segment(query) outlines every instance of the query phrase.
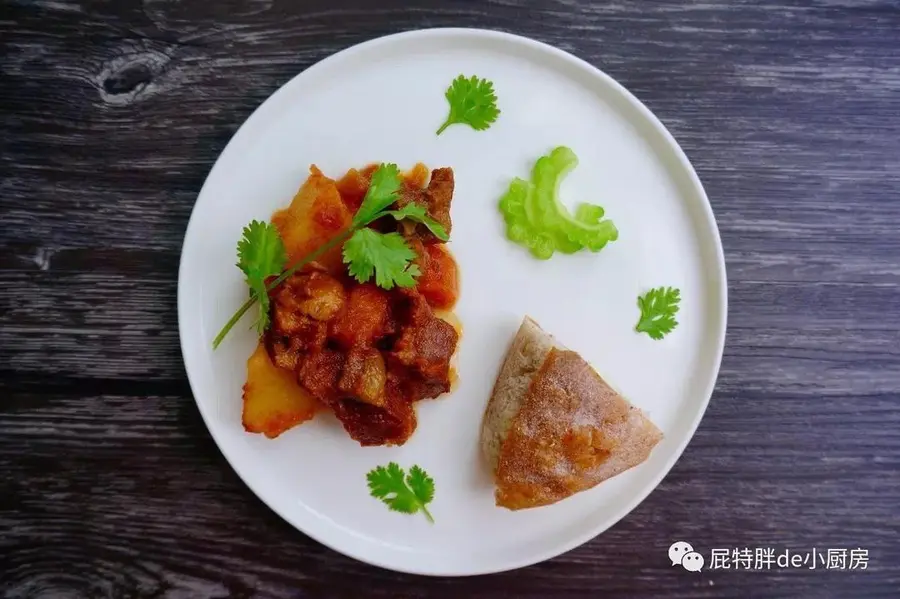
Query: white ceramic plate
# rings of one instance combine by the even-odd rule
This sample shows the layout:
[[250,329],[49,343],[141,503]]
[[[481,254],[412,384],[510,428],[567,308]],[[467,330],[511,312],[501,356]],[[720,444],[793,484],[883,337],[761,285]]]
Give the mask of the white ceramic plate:
[[[726,329],[726,281],[722,249],[710,205],[688,160],[658,120],[626,90],[594,67],[560,50],[512,35],[476,30],[425,30],[381,38],[343,51],[298,75],[269,98],[243,125],[215,164],[197,200],[186,235],[179,274],[178,307],[182,349],[193,393],[211,434],[234,469],[263,501],[299,530],[342,553],[389,569],[435,575],[464,575],[518,568],[558,555],[605,531],[641,502],[670,470],[690,439],[705,410],[717,376]],[[451,166],[456,172],[452,248],[461,270],[461,297],[456,310],[464,326],[459,355],[459,386],[450,396],[419,404],[419,427],[409,442],[400,448],[360,448],[330,416],[321,416],[273,440],[242,431],[241,394],[246,362],[256,343],[247,317],[215,353],[210,341],[248,294],[235,263],[235,246],[244,225],[288,204],[314,162],[328,175],[339,176],[350,167],[385,161],[408,168],[420,160],[430,167]],[[512,513],[494,506],[492,480],[480,457],[478,442],[482,413],[507,347],[525,313],[531,315],[569,347],[580,352],[610,382],[647,413],[666,435],[646,463],[571,499],[549,507]],[[535,160],[558,144],[572,147],[581,162],[561,188],[567,203],[587,201],[603,205],[620,230],[620,239],[598,254],[558,255],[543,263],[506,240],[497,201],[513,176],[527,177]],[[436,497],[430,507],[436,521],[394,513],[368,495],[365,474],[373,467],[392,461],[423,466],[436,480]],[[447,114],[444,90],[460,72],[493,80],[503,114],[487,132],[454,125],[439,137],[434,133]],[[635,333],[638,294],[658,285],[679,286],[683,295],[678,328],[661,342]]]

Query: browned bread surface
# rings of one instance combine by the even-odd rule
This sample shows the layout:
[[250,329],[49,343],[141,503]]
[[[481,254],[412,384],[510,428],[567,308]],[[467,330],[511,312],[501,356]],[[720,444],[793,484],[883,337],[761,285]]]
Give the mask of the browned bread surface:
[[536,507],[554,503],[597,484],[645,461],[653,448],[662,438],[662,433],[646,416],[609,386],[592,367],[575,352],[563,349],[531,319],[526,318],[508,353],[486,412],[482,433],[483,449],[495,472],[497,505],[511,509]]

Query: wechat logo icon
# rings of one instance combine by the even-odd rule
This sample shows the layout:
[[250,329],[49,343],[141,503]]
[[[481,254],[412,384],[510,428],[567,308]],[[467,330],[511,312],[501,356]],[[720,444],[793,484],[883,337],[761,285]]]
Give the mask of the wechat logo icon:
[[691,544],[683,541],[677,541],[671,545],[668,551],[668,555],[672,566],[680,565],[686,570],[693,572],[700,572],[704,565],[705,561],[703,556],[694,550]]

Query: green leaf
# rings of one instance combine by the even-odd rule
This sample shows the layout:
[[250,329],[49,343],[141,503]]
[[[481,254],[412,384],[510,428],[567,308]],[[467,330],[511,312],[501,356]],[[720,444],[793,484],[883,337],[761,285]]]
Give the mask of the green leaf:
[[450,106],[449,114],[446,120],[437,131],[437,135],[441,134],[446,128],[453,124],[467,124],[476,130],[485,130],[496,120],[500,113],[496,104],[497,100],[493,87],[493,83],[485,79],[480,79],[474,75],[468,79],[463,75],[459,75],[444,94]]
[[434,498],[434,482],[423,469],[415,465],[410,470],[409,476],[396,462],[391,462],[386,466],[379,466],[367,473],[367,480],[370,493],[373,497],[382,501],[390,509],[401,513],[414,514],[421,510],[431,524],[435,521],[425,506]]
[[422,504],[428,504],[434,499],[434,481],[423,469],[416,465],[411,467],[410,472],[406,479],[407,484]]
[[361,227],[371,222],[376,218],[381,216],[381,212],[387,208],[397,200],[397,196],[401,183],[400,172],[396,164],[381,164],[372,174],[368,190],[353,220],[354,226]]
[[281,274],[287,259],[283,242],[277,229],[274,225],[255,220],[243,229],[243,235],[237,246],[238,260],[237,266],[244,272],[248,286],[260,303],[260,312],[255,325],[258,332],[262,334],[269,325],[269,298],[266,288],[266,278]]
[[286,260],[286,252],[280,235],[276,227],[271,224],[254,220],[243,229],[243,237],[238,243],[237,249],[238,255],[238,266],[248,277],[263,278],[279,274]]
[[415,287],[415,278],[421,274],[419,267],[411,262],[416,258],[416,253],[411,249],[404,238],[398,233],[382,233],[365,227],[356,231],[343,246],[343,260],[348,266],[349,273],[361,283],[368,281],[374,275],[376,284],[383,289],[390,290],[395,286],[404,287]]
[[442,241],[446,241],[450,238],[444,227],[435,220],[428,216],[424,207],[414,202],[411,202],[398,210],[385,211],[384,214],[392,216],[399,221],[405,219],[420,223],[427,227],[435,237]]
[[638,296],[638,304],[641,314],[640,319],[636,326],[636,331],[647,333],[653,340],[659,340],[674,329],[678,323],[675,316],[679,310],[680,296],[680,290],[670,287],[659,287],[650,290],[642,296]]

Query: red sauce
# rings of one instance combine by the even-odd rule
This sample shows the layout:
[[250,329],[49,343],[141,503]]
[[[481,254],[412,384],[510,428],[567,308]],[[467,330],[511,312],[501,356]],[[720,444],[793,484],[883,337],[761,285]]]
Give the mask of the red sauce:
[[423,247],[428,257],[424,260],[425,267],[418,281],[418,289],[431,305],[437,309],[450,310],[455,304],[459,296],[458,281],[458,267],[450,252],[445,246],[436,244]]
[[[459,298],[459,282],[458,267],[449,249],[443,244],[433,243],[424,245],[420,244],[414,248],[420,255],[419,264],[423,274],[419,277],[417,288],[435,309],[451,310]],[[371,176],[378,165],[370,165],[360,170],[352,169],[335,183],[345,205],[353,214],[358,209],[368,189]],[[407,192],[421,191],[426,186],[430,172],[424,164],[418,162],[411,170],[403,174],[403,186]]]
[[[420,274],[415,288],[384,290],[371,283],[360,284],[348,275],[343,264],[329,264],[327,272],[312,266],[292,277],[272,293],[272,326],[266,334],[266,346],[274,364],[295,372],[300,385],[335,413],[350,435],[363,445],[403,444],[416,428],[414,402],[448,392],[457,377],[450,364],[459,340],[459,326],[450,311],[459,297],[459,270],[448,248],[423,227],[385,220],[373,226],[386,230],[400,230],[416,253]],[[352,169],[331,187],[334,201],[312,201],[307,217],[322,229],[340,230],[347,225],[347,213],[355,213],[365,196],[375,165],[359,170]],[[453,182],[451,169],[440,169],[435,190],[426,187],[430,171],[420,163],[405,175],[399,201],[416,201],[436,210],[450,231],[449,211]]]

